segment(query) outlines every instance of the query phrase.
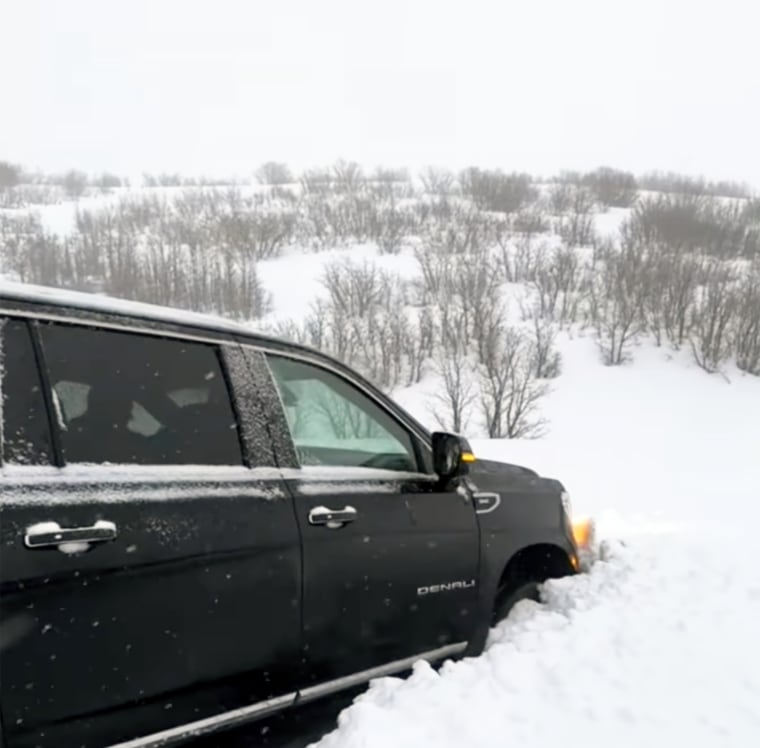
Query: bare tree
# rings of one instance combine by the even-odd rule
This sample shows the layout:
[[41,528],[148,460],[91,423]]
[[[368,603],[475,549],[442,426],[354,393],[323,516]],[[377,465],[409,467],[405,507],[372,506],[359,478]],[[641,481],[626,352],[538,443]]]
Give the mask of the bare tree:
[[327,290],[334,305],[349,318],[366,316],[369,312],[378,307],[388,309],[393,288],[402,286],[400,279],[385,272],[372,263],[366,261],[360,264],[347,260],[327,264],[323,274],[322,283]]
[[560,218],[555,221],[555,232],[571,247],[589,246],[593,243],[594,235],[594,214],[596,202],[593,193],[586,187],[578,187],[574,186],[569,188],[569,207]]
[[341,191],[346,192],[355,192],[364,181],[363,171],[358,163],[340,160],[333,165],[332,170],[336,188]]
[[67,195],[72,198],[78,198],[83,194],[87,186],[87,175],[83,172],[76,170],[70,170],[63,175],[61,179],[61,183]]
[[710,270],[710,275],[706,283],[700,290],[693,308],[693,321],[690,336],[690,341],[695,360],[699,366],[711,373],[717,372],[722,364],[731,354],[731,324],[739,303],[733,288],[733,278],[731,272],[721,265],[713,264]]
[[481,170],[475,167],[470,167],[461,172],[458,179],[462,193],[472,198],[476,206],[482,210],[510,213],[517,212],[527,204],[535,201],[538,197],[538,192],[532,184],[530,176],[526,174],[505,174],[500,171]]
[[444,169],[433,167],[425,167],[420,175],[424,190],[428,194],[444,198],[449,196],[453,190],[455,182],[455,176],[451,171]]
[[591,189],[597,201],[602,205],[628,208],[636,201],[638,188],[636,179],[632,173],[618,170],[607,167],[601,167],[593,172],[589,172],[583,176],[583,183]]
[[441,387],[433,396],[438,405],[432,407],[433,415],[442,427],[461,434],[468,424],[468,412],[476,397],[476,382],[467,353],[467,341],[463,323],[457,314],[447,314],[442,323],[442,341],[435,363],[435,368],[441,380]]
[[644,329],[642,318],[642,252],[639,246],[631,244],[618,251],[612,251],[607,254],[603,265],[594,276],[589,289],[589,301],[591,316],[597,332],[597,338],[604,362],[608,365],[620,365],[626,360],[629,345]]
[[14,187],[20,183],[21,177],[21,172],[20,167],[5,161],[0,161],[0,189],[9,188]]
[[280,185],[289,184],[294,181],[292,173],[286,164],[280,162],[270,161],[261,165],[256,171],[256,177],[259,182],[264,185]]
[[737,306],[733,337],[737,366],[748,373],[760,376],[760,260],[755,262],[737,288]]
[[538,402],[547,392],[547,386],[535,380],[532,370],[533,352],[525,337],[513,328],[504,329],[502,333],[495,326],[481,358],[480,375],[480,403],[489,438],[527,438],[541,436],[545,425],[544,419],[536,417]]
[[557,328],[552,322],[541,316],[535,306],[529,317],[532,324],[530,332],[532,336],[531,346],[532,358],[531,365],[533,376],[539,379],[547,379],[559,376],[561,369],[561,357],[556,348]]

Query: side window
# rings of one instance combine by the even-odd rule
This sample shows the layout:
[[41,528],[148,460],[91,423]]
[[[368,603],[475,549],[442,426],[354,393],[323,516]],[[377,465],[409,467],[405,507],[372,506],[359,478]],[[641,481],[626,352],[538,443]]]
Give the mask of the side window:
[[320,367],[279,356],[268,356],[269,364],[283,403],[291,433],[301,464],[382,468],[403,471],[417,471],[417,462],[411,435],[389,414],[370,398],[340,377]]
[[217,348],[211,345],[61,324],[48,324],[39,326],[65,461],[80,463],[241,465],[242,457],[238,430]]
[[7,319],[0,322],[2,326],[2,414],[3,436],[3,461],[9,463],[33,465],[50,464],[52,452],[46,407],[30,333],[26,321]]

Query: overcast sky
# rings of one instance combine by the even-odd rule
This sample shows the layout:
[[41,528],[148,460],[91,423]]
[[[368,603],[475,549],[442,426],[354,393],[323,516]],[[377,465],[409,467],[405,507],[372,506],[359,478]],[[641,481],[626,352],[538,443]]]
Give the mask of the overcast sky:
[[297,168],[327,163],[341,157],[372,165],[476,165],[546,174],[607,164],[640,172],[660,168],[760,184],[760,4],[755,0],[657,0],[497,0],[493,2],[273,0],[0,0],[0,158],[50,170],[72,168],[136,175],[144,170],[245,175],[264,160],[282,160]]

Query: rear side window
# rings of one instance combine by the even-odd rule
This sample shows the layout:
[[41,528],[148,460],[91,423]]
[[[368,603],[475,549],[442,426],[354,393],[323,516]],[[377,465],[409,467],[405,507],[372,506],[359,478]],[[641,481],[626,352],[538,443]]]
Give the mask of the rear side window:
[[39,326],[65,462],[76,463],[242,465],[242,455],[236,420],[218,351],[213,345],[68,325],[48,324]]
[[52,453],[48,421],[44,397],[31,338],[27,323],[21,320],[5,319],[2,323],[2,400],[3,462],[30,465],[49,464]]

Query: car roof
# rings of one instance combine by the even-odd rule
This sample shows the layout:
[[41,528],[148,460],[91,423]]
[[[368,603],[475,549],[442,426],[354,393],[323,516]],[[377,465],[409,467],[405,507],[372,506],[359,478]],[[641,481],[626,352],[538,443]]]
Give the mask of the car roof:
[[112,297],[106,295],[67,290],[0,279],[0,299],[73,309],[98,314],[110,314],[163,323],[200,328],[266,339],[268,337],[258,334],[255,329],[223,317],[189,311]]

